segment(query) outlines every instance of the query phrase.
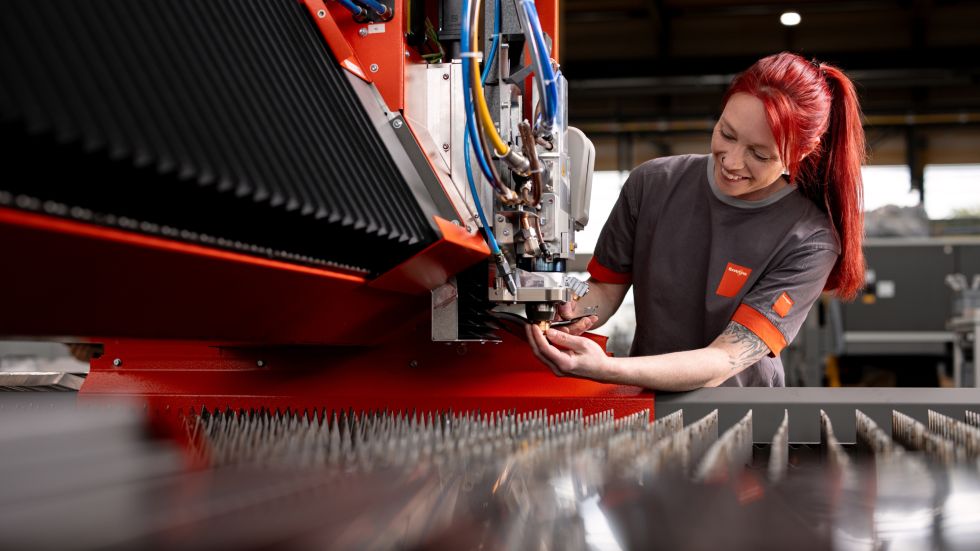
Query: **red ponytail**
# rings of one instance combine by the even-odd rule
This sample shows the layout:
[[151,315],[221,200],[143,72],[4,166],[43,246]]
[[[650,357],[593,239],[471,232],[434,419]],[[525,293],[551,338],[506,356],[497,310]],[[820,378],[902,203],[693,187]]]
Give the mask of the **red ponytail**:
[[842,253],[827,282],[826,289],[833,289],[839,297],[851,300],[864,285],[863,230],[863,188],[860,168],[865,158],[865,141],[858,99],[853,84],[843,72],[832,66],[808,61],[797,55],[785,52],[761,59],[734,80],[725,97],[725,102],[736,93],[746,93],[761,99],[766,109],[768,121],[782,158],[788,169],[790,181],[830,216],[841,243]]

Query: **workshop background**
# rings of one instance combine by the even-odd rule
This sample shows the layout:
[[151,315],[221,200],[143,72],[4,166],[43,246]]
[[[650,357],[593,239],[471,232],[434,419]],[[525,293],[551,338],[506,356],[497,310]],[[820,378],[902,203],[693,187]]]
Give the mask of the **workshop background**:
[[[570,84],[570,123],[584,130],[596,144],[597,156],[590,226],[579,236],[580,251],[590,252],[630,168],[659,156],[708,152],[711,131],[719,114],[722,94],[734,75],[760,57],[785,49],[843,68],[856,83],[866,120],[869,165],[864,169],[868,276],[866,291],[854,303],[842,304],[827,297],[814,311],[795,342],[782,354],[789,386],[973,386],[972,352],[980,287],[980,180],[980,3],[958,0],[755,2],[706,0],[612,0],[600,3],[576,0],[563,3],[563,68]],[[627,351],[632,337],[633,313],[626,307],[604,331],[621,353]],[[781,16],[789,11],[800,15],[795,26],[781,24]]]

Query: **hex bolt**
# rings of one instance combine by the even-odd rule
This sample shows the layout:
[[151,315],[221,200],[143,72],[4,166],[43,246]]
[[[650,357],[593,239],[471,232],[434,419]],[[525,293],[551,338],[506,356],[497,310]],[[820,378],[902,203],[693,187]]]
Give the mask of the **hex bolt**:
[[373,72],[378,72],[379,68],[380,67],[376,64],[371,64],[370,67],[370,71]]
[[442,144],[442,149],[445,151],[449,151],[450,147],[451,146],[447,143],[443,143],[445,144]]
[[121,367],[123,363],[123,361],[119,358],[115,358],[112,363],[114,367]]
[[326,16],[326,10],[321,9],[317,11],[317,17],[322,19],[323,18]]
[[395,129],[399,129],[401,128],[403,124],[401,120],[402,119],[396,119],[392,121],[392,125]]
[[366,37],[368,34],[368,29],[365,27],[363,27],[359,29],[358,33],[360,37]]

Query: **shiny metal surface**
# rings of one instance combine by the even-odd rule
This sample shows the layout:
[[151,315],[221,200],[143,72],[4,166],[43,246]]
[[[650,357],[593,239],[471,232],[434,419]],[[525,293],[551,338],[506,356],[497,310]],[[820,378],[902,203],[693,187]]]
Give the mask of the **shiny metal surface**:
[[76,410],[73,406],[4,408],[6,423],[0,427],[0,473],[5,474],[0,503],[0,548],[149,548],[514,549],[971,549],[980,545],[980,481],[975,461],[950,461],[930,450],[944,442],[960,450],[963,429],[945,430],[953,421],[933,418],[933,429],[896,414],[894,438],[861,411],[855,411],[858,446],[840,444],[830,416],[821,416],[822,446],[792,444],[787,438],[795,418],[786,412],[770,446],[751,446],[753,411],[718,438],[718,416],[715,412],[684,425],[683,411],[652,421],[648,411],[616,419],[611,411],[587,417],[580,412],[335,412],[205,411],[187,417],[189,449],[182,455],[173,444],[146,438],[139,411],[121,407]]
[[78,391],[84,381],[84,377],[76,374],[63,372],[0,372],[0,391],[34,392],[45,391]]
[[699,482],[710,481],[724,481],[735,477],[747,466],[751,464],[752,456],[752,413],[750,410],[736,425],[729,429],[708,449],[700,462],[694,475],[694,479]]
[[783,419],[774,436],[770,448],[770,452],[768,466],[768,475],[770,482],[776,483],[783,479],[786,475],[788,467],[789,444],[788,439],[788,421],[789,423],[788,411],[784,411]]

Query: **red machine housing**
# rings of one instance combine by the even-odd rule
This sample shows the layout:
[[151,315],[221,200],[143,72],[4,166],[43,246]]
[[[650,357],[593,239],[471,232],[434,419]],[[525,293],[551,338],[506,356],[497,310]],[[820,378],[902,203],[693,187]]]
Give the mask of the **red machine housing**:
[[[636,389],[554,376],[519,338],[504,334],[502,343],[443,344],[430,341],[430,290],[489,255],[484,242],[455,225],[437,219],[441,239],[398,267],[371,281],[358,274],[293,264],[7,208],[0,208],[0,249],[11,263],[0,271],[0,285],[9,290],[0,319],[0,335],[104,344],[104,355],[93,360],[81,396],[139,399],[165,419],[177,419],[171,413],[218,409],[441,411],[445,410],[583,410],[587,414],[612,408],[621,416],[653,407],[652,394]],[[386,31],[360,36],[361,25],[334,2],[303,0],[342,66],[375,85],[392,111],[404,106],[404,64],[422,61],[405,54],[400,0]],[[557,44],[557,1],[538,1],[542,24]]]

